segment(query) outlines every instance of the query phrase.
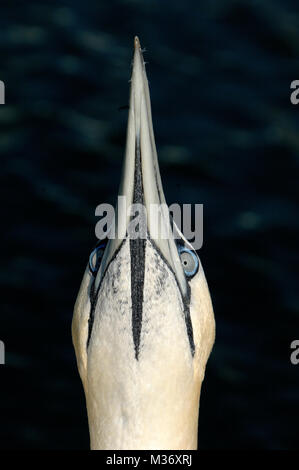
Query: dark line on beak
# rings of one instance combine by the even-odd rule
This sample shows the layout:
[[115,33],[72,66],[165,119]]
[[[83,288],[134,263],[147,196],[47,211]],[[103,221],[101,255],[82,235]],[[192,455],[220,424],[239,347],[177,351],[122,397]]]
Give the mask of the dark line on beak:
[[[135,354],[136,360],[138,360],[142,322],[142,316],[144,288],[145,264],[145,252],[146,240],[139,237],[135,239],[130,238],[130,249],[131,271],[131,292],[132,314],[132,331],[135,350]],[[135,162],[133,204],[144,204],[141,160],[141,153],[139,139],[136,137],[135,148]],[[139,234],[142,234],[143,230],[142,231],[139,226]]]
[[161,251],[156,244],[154,240],[149,237],[151,243],[168,268],[172,273],[176,282],[176,284],[180,294],[184,308],[184,317],[186,328],[188,338],[192,357],[194,357],[195,351],[195,346],[194,339],[192,322],[190,312],[190,297],[191,293],[190,290],[190,286],[187,281],[187,294],[183,296],[183,293],[176,277],[176,275],[173,269]]
[[99,294],[103,281],[106,275],[108,269],[110,265],[114,260],[118,254],[122,247],[125,241],[125,239],[124,239],[113,255],[108,264],[106,267],[98,287],[96,292],[95,289],[96,276],[97,275],[93,276],[93,280],[90,289],[89,295],[91,304],[90,313],[88,321],[88,335],[86,348],[88,349],[89,344],[92,332],[92,327],[93,327],[95,311]]

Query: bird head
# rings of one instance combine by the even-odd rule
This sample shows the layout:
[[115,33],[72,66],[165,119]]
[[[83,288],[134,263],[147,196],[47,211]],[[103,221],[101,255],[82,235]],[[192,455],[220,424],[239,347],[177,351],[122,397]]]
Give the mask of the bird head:
[[[72,328],[72,333],[79,371],[85,391],[92,449],[195,449],[197,445],[197,429],[200,392],[206,365],[214,341],[215,325],[212,304],[204,273],[197,253],[172,222],[165,201],[159,169],[152,123],[149,89],[140,43],[136,36],[135,42],[125,156],[115,220],[115,236],[99,242],[89,258],[75,306]],[[138,235],[136,237],[136,221],[128,209],[132,204],[139,213]],[[162,237],[161,233],[168,233],[176,231],[176,237]],[[158,213],[151,210],[152,206],[165,208]]]

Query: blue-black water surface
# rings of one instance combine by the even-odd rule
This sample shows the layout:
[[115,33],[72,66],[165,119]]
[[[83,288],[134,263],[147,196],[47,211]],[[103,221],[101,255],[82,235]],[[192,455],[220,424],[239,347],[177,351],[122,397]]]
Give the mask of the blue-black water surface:
[[134,34],[138,34],[144,48],[151,93],[155,131],[164,190],[168,203],[204,203],[204,243],[200,253],[212,295],[217,325],[217,339],[208,365],[201,398],[199,444],[202,449],[277,449],[296,448],[298,440],[299,367],[290,363],[290,342],[299,337],[297,276],[298,256],[297,246],[299,229],[296,206],[298,192],[299,108],[290,103],[290,82],[299,78],[299,16],[293,1],[253,1],[219,0],[203,2],[117,0],[9,1],[2,0],[0,10],[0,78],[6,86],[6,104],[0,107],[0,130],[2,225],[1,300],[0,338],[6,344],[6,365],[0,368],[1,383],[0,402],[0,448],[5,449],[88,449],[88,431],[83,392],[76,367],[70,332],[73,306],[89,254],[95,243],[95,207],[102,202],[114,203],[118,189],[125,139],[131,61]]

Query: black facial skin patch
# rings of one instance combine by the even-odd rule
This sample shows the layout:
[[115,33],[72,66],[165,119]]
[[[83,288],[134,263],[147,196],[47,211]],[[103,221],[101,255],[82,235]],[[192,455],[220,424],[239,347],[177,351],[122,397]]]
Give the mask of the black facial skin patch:
[[[144,290],[145,262],[145,252],[146,240],[143,238],[138,237],[135,239],[130,238],[130,250],[131,272],[131,293],[132,315],[132,331],[135,350],[135,354],[136,360],[138,360],[142,320],[142,314]],[[136,139],[135,148],[135,162],[134,185],[133,204],[144,204],[143,191],[141,160],[140,145],[138,139]],[[143,231],[141,227],[139,227],[139,235]]]

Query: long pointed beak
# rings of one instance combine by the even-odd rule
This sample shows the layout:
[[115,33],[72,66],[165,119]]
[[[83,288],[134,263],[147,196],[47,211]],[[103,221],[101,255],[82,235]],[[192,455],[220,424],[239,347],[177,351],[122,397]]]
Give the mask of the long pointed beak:
[[[133,67],[131,80],[130,103],[127,131],[127,136],[125,156],[119,194],[122,198],[118,198],[115,223],[115,238],[110,240],[107,247],[97,277],[96,284],[98,286],[106,268],[123,241],[127,237],[131,216],[128,207],[133,204],[142,204],[146,213],[146,229],[147,235],[154,243],[175,274],[183,295],[187,292],[186,281],[175,242],[171,236],[161,238],[161,234],[170,234],[170,220],[162,185],[153,130],[149,89],[141,47],[138,37],[134,37],[134,50]],[[163,205],[164,210],[159,212],[159,219],[155,207]]]
[[[133,67],[131,81],[130,104],[127,132],[126,150],[122,177],[119,194],[125,197],[127,205],[142,203],[146,209],[149,209],[151,204],[160,204],[165,202],[158,164],[151,115],[151,109],[148,84],[139,38],[135,36],[134,43],[135,48],[134,52]],[[131,214],[123,212],[120,218],[118,228],[120,228],[120,223],[124,236],[127,229]],[[149,226],[149,231],[151,223],[149,211],[147,211],[147,215]]]

